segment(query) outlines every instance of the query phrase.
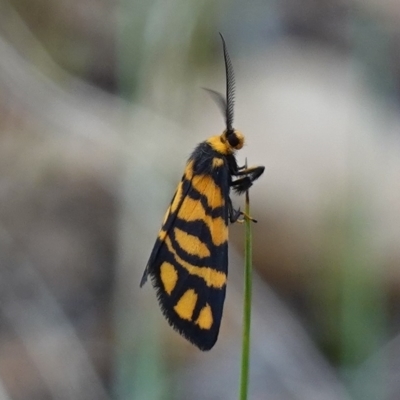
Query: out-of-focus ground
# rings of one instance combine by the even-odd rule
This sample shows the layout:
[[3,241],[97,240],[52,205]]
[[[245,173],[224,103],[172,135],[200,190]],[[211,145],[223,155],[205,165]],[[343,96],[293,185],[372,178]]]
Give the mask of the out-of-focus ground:
[[[235,399],[238,392],[242,303],[243,225],[231,225],[230,277],[220,337],[214,349],[204,355],[175,333],[163,319],[150,284],[139,290],[139,282],[163,216],[188,157],[195,144],[223,130],[223,118],[201,86],[224,91],[224,67],[218,30],[224,33],[235,70],[237,87],[235,125],[245,133],[247,144],[238,155],[240,162],[265,165],[266,171],[251,191],[252,213],[260,222],[254,226],[254,279],[250,399],[374,399],[397,400],[400,396],[400,38],[400,5],[395,2],[322,1],[231,2],[191,1],[159,2],[130,1],[0,0],[0,400],[95,399]],[[234,198],[235,205],[242,205],[244,199]]]

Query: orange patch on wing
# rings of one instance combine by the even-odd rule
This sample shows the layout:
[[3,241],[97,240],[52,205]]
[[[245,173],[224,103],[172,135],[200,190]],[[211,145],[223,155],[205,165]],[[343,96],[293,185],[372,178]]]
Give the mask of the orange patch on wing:
[[171,207],[169,207],[166,212],[163,219],[162,225],[164,225],[166,222],[170,213]]
[[207,198],[207,202],[209,206],[213,209],[220,207],[224,205],[224,201],[220,187],[215,183],[211,175],[195,175],[192,180],[192,184],[195,189]]
[[162,229],[159,231],[158,238],[162,243],[164,241],[166,236],[167,236],[167,231],[166,231]]
[[193,167],[194,163],[193,160],[187,163],[184,174],[184,178],[190,181],[193,177]]
[[228,229],[226,223],[222,217],[212,218],[211,216],[207,215],[203,207],[199,201],[186,197],[183,201],[182,205],[178,213],[179,218],[185,221],[193,221],[200,220],[204,222],[207,226],[210,232],[213,244],[217,246],[222,244],[226,242],[228,238]]
[[160,268],[160,275],[164,288],[168,295],[170,295],[175,287],[178,279],[178,274],[174,266],[171,264],[167,262],[163,262]]
[[[183,185],[182,180],[178,185],[177,189],[174,196],[173,200],[170,207],[170,212],[173,213],[175,212],[178,206],[181,201],[182,197],[182,189]],[[166,222],[166,219],[165,220]]]
[[195,266],[182,259],[176,252],[172,245],[171,240],[168,235],[165,239],[165,243],[167,247],[169,252],[173,255],[177,263],[185,269],[192,275],[198,276],[203,279],[208,287],[212,287],[220,289],[226,284],[227,278],[225,273],[209,267],[205,266]]
[[190,234],[178,228],[174,228],[175,238],[180,247],[188,253],[192,255],[197,256],[201,258],[205,258],[210,256],[210,252],[207,246],[196,236]]
[[182,296],[174,307],[174,309],[179,316],[180,318],[191,321],[194,309],[196,305],[198,295],[196,293],[193,289],[188,289]]
[[210,329],[213,323],[213,318],[212,311],[210,306],[207,302],[206,305],[202,308],[196,321],[196,324],[202,329],[206,329],[206,330]]

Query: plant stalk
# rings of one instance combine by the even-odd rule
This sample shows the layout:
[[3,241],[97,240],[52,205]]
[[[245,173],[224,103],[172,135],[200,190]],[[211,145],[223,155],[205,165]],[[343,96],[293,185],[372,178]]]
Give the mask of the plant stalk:
[[249,191],[246,191],[245,198],[245,214],[244,218],[245,230],[245,260],[244,283],[244,295],[243,318],[242,350],[241,370],[240,391],[240,400],[247,400],[248,393],[249,379],[250,342],[251,312],[252,288],[252,235],[251,228],[252,220],[249,218],[250,214],[250,210]]

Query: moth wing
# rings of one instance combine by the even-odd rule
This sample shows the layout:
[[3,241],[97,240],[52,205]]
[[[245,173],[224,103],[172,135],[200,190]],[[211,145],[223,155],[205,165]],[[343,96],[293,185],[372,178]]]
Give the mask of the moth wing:
[[140,288],[146,283],[149,273],[151,273],[151,267],[154,263],[158,256],[159,251],[167,233],[173,225],[176,218],[177,212],[179,210],[184,199],[190,189],[190,181],[187,180],[186,177],[188,175],[187,170],[190,166],[190,165],[186,167],[185,173],[177,188],[170,204],[165,214],[164,219],[155,244],[153,248],[148,261],[145,269],[140,283]]
[[229,193],[227,170],[219,168],[208,174],[195,174],[190,181],[183,180],[181,198],[175,196],[170,207],[149,261],[148,268],[162,310],[170,325],[180,332],[183,336],[203,350],[209,350],[215,343],[218,336],[224,303],[227,274],[228,256],[228,210],[227,205]]

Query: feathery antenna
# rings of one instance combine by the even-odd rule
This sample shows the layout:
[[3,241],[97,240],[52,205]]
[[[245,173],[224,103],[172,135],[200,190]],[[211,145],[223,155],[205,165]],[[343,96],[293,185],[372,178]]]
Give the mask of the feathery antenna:
[[234,113],[234,102],[235,86],[234,73],[232,63],[227,50],[225,40],[222,34],[219,33],[222,40],[225,64],[226,76],[226,105],[225,116],[226,120],[227,132],[232,131],[233,127],[232,128]]
[[234,97],[235,87],[234,74],[232,64],[228,53],[226,48],[226,44],[223,35],[219,33],[222,40],[225,64],[226,76],[226,98],[220,93],[214,90],[206,88],[202,88],[210,94],[221,110],[225,118],[227,132],[233,132],[233,125]]

